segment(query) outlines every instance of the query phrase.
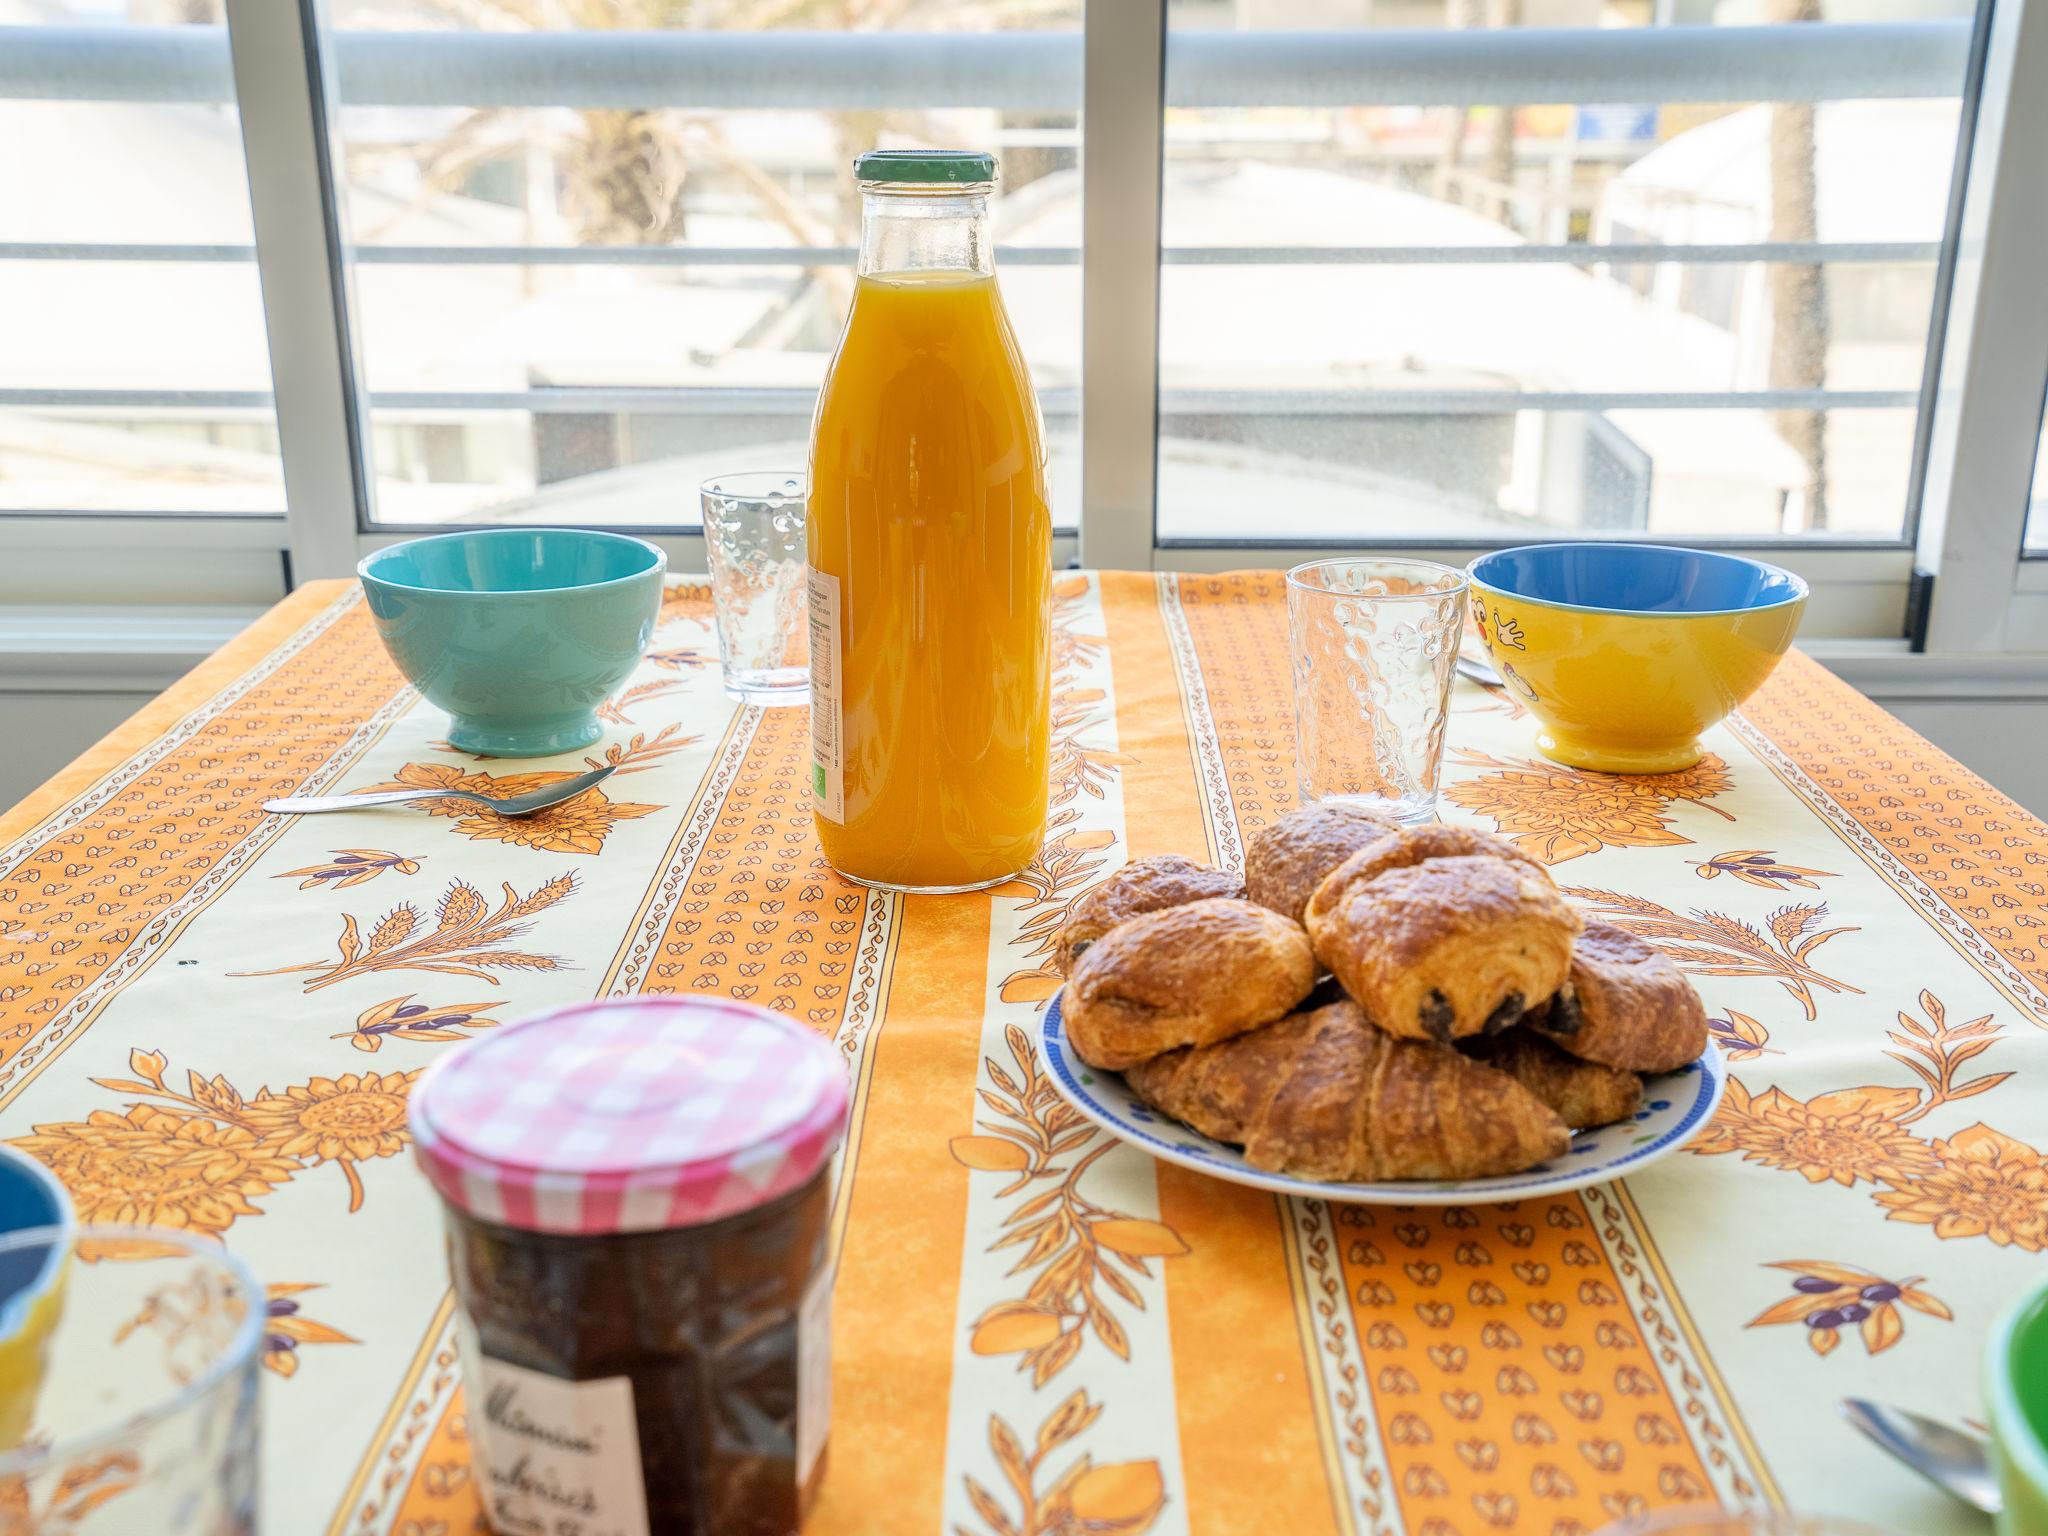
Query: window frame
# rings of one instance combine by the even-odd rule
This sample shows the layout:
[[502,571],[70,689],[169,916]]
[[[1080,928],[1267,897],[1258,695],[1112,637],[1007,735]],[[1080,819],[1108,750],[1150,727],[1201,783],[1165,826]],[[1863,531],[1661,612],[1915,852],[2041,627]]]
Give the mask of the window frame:
[[[2019,252],[2048,243],[2048,189],[2026,175],[2026,154],[2002,149],[2048,141],[2048,91],[2015,89],[2015,82],[2048,80],[2048,0],[1982,0],[1990,11],[1975,126],[1957,161],[1968,168],[1946,335],[1931,339],[1928,366],[1940,369],[1925,444],[1925,491],[1915,536],[1891,542],[1685,539],[1752,554],[1799,571],[1816,589],[1810,634],[1862,637],[1948,652],[2048,651],[2048,562],[2021,554],[2034,437],[2023,455],[2012,449],[2011,380],[2030,367],[2035,400],[2048,351],[2048,316]],[[319,0],[226,0],[232,74],[243,131],[288,507],[285,516],[0,513],[0,537],[90,575],[110,539],[148,571],[159,596],[226,548],[278,552],[279,577],[249,575],[246,600],[259,605],[300,580],[349,574],[363,553],[427,530],[372,522],[366,424],[369,402],[357,368],[339,183],[330,175],[328,115],[338,64],[319,32]],[[1103,567],[1214,570],[1312,559],[1323,546],[1301,543],[1175,541],[1158,535],[1160,213],[1170,38],[1166,0],[1094,0],[1082,28],[1082,503],[1079,537],[1059,540],[1057,557]],[[1470,34],[1367,38],[1377,61],[1404,50],[1403,85],[1487,49],[1507,100],[1553,99],[1536,67],[1571,44],[1562,32],[1520,39]],[[1863,71],[1920,67],[1897,55],[1916,24],[1857,23],[1854,37],[1828,37],[1815,22],[1774,59],[1772,79],[1785,99],[1822,94],[1814,66],[1832,44],[1853,43]],[[1285,47],[1260,34],[1237,34],[1228,59],[1252,81],[1290,67]],[[1446,541],[1423,535],[1373,542],[1457,562],[1504,541]],[[635,530],[667,548],[674,569],[703,569],[702,537],[689,529]],[[1357,99],[1356,58],[1321,69],[1308,88]],[[1918,635],[1907,635],[1916,566],[1936,574]],[[1720,52],[1687,75],[1729,67],[1740,38],[1704,38]],[[120,577],[101,584],[111,599],[150,600]],[[15,95],[35,60],[18,58],[0,88]],[[203,85],[208,65],[189,47],[179,68]],[[1643,50],[1632,34],[1605,32],[1602,45]]]

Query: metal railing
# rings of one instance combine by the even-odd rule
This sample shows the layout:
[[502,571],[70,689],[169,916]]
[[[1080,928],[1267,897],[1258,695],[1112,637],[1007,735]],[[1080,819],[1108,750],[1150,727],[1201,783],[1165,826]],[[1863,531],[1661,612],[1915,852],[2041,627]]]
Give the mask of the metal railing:
[[[1971,24],[1941,21],[1752,27],[1168,33],[1163,95],[1167,108],[1797,101],[1955,96],[1964,76]],[[1083,95],[1081,32],[971,34],[634,32],[630,33],[335,32],[326,37],[343,106],[757,109],[986,108],[1045,113],[1077,111]],[[224,27],[0,27],[0,98],[232,104],[235,84]],[[1160,414],[1461,414],[1512,411],[1877,409],[1915,406],[1917,390],[1579,391],[1274,389],[1162,390]],[[1159,251],[1167,266],[1841,263],[1934,262],[1937,242],[1778,242],[1703,244],[1538,244],[1314,247],[1180,246]],[[360,265],[453,266],[819,267],[852,263],[851,246],[437,246],[364,244],[347,252]],[[673,388],[365,392],[370,407],[383,410],[807,414],[809,389],[680,386]],[[0,389],[0,406],[81,409],[264,409],[271,397],[260,390]],[[16,241],[0,245],[0,261],[248,262],[258,255],[251,245]],[[1083,259],[1078,246],[1005,246],[997,252],[1004,265],[1075,266]],[[1077,390],[1046,390],[1048,414],[1074,414]]]

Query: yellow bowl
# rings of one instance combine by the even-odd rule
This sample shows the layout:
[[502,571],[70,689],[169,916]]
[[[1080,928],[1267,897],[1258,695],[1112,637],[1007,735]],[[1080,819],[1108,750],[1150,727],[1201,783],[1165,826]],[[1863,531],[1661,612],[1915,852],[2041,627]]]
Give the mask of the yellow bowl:
[[1692,767],[1702,753],[1698,734],[1721,720],[1765,680],[1793,640],[1808,596],[1804,580],[1777,567],[1733,555],[1666,546],[1614,543],[1557,543],[1492,552],[1471,562],[1472,613],[1497,672],[1543,725],[1536,742],[1543,755],[1568,766],[1616,773],[1654,774]]

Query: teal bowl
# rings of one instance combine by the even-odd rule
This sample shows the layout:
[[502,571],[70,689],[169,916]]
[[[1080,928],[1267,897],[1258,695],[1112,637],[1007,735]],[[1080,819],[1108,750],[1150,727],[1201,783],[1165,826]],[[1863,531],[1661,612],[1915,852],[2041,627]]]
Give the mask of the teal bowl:
[[383,548],[362,559],[357,572],[380,635],[400,670],[425,698],[452,717],[447,741],[458,749],[492,757],[555,755],[587,746],[602,734],[595,711],[637,666],[653,633],[667,556],[657,547],[636,538],[590,530],[499,528],[431,536]]

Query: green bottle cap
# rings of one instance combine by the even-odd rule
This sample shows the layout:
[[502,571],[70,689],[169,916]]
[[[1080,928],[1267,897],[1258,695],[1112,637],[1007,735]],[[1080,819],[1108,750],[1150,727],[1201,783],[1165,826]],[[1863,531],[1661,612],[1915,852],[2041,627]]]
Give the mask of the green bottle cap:
[[854,169],[858,180],[909,185],[989,183],[996,178],[996,159],[989,153],[952,150],[870,150],[857,157]]

